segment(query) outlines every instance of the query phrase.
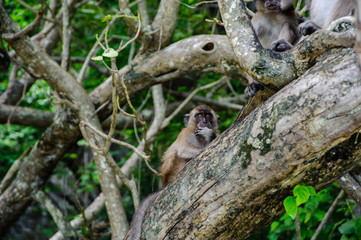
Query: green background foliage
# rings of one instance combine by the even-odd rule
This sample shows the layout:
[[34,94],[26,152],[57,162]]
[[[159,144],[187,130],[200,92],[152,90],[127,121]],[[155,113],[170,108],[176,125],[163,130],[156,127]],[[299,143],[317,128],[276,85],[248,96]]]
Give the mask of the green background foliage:
[[[78,10],[72,21],[73,27],[73,40],[71,46],[72,56],[85,58],[96,41],[96,35],[101,33],[107,24],[101,20],[104,16],[117,13],[117,1],[94,1],[90,0]],[[291,203],[291,215],[295,216],[298,207],[301,226],[302,239],[307,239],[311,238],[315,230],[340,190],[337,184],[333,184],[315,195],[311,191],[306,198],[305,188],[295,188],[294,197],[287,198]],[[57,167],[55,174],[58,179],[65,177],[73,180],[65,182],[78,198],[84,198],[99,190],[99,183],[94,162],[90,161],[73,170],[73,165],[77,164],[84,158],[84,153],[88,147],[84,140],[80,140],[64,157],[63,161]],[[0,124],[0,179],[2,179],[13,162],[29,147],[34,145],[45,129],[12,125]],[[224,28],[203,21],[217,17],[218,10],[215,4],[210,4],[194,9],[181,5],[177,25],[173,39],[174,42],[194,35],[215,33],[224,34]],[[318,239],[361,239],[361,219],[355,216],[356,203],[345,197],[341,202],[322,231]],[[55,112],[55,108],[51,90],[44,80],[38,80],[31,88],[19,106]],[[162,131],[152,147],[153,154],[151,162],[152,168],[159,169],[162,155],[174,140],[183,127],[183,117],[180,113],[166,129]],[[295,239],[294,222],[290,216],[284,214],[269,226],[253,236],[249,239]],[[194,83],[185,85],[178,82],[165,84],[165,93],[167,104],[180,100],[167,93],[167,89],[177,86],[175,90],[187,92],[216,80],[221,77],[212,73],[201,73],[191,78],[199,80]],[[151,173],[144,164],[140,164],[134,174],[134,179],[141,186],[140,191],[141,199],[159,188],[159,179]],[[17,2],[12,0],[5,0],[6,9],[12,18],[22,29],[32,22],[35,16]],[[116,49],[121,39],[129,40],[128,29],[123,21],[119,18],[109,30],[109,46]],[[99,72],[90,67],[82,84],[89,93],[109,76]],[[140,128],[135,130],[127,128],[116,132],[117,137],[124,140],[133,145],[137,145],[136,132],[140,137],[142,133]],[[220,128],[221,132],[228,128],[238,113],[233,110],[216,111],[221,120]],[[133,106],[139,107],[147,99],[144,108],[152,108],[152,102],[149,90],[145,90],[132,99]],[[127,160],[131,153],[115,146],[111,148],[111,154],[120,166]],[[122,191],[124,204],[127,215],[130,221],[133,213],[133,205],[131,196],[128,190],[123,186]],[[129,47],[120,53],[117,59],[118,68],[128,65]],[[0,73],[0,95],[4,92],[8,85],[8,73]],[[147,0],[148,8],[151,19],[155,16],[159,1]],[[223,88],[214,95],[214,99],[233,96],[232,92],[227,88]],[[70,219],[74,218],[84,206],[77,205],[68,209],[68,215]],[[232,79],[231,84],[238,94],[243,94],[244,88],[238,80]],[[42,229],[44,235],[50,237],[58,228],[53,224]],[[46,187],[47,192],[61,193],[63,189],[49,183]],[[27,0],[26,3],[36,10],[40,9],[40,3],[36,0]],[[61,52],[61,42],[51,55],[59,56]],[[82,64],[71,64],[75,71],[80,71]],[[182,1],[192,6],[199,1],[194,0]],[[39,30],[38,26],[29,35],[35,35]],[[99,218],[106,220],[105,210]],[[37,211],[46,212],[44,208],[38,206]],[[136,41],[135,46],[136,50],[140,48],[140,43]],[[203,91],[198,95],[205,96],[208,91]],[[137,13],[137,8],[133,7],[133,12]],[[101,49],[97,54],[101,56]]]

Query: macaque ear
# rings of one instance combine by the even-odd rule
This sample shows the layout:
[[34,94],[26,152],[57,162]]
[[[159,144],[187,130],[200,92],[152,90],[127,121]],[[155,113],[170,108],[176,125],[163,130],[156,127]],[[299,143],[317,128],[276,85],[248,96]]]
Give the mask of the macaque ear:
[[190,118],[190,114],[185,114],[184,117],[184,122],[185,126],[188,126],[189,118]]
[[216,114],[217,122],[218,126],[219,125],[220,119],[221,118],[217,115]]

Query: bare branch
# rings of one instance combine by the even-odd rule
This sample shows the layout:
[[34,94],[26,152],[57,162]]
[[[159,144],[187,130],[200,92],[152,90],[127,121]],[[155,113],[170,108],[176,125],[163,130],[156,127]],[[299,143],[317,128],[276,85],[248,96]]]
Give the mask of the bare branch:
[[147,7],[147,1],[145,0],[139,0],[137,4],[138,5],[138,9],[141,17],[141,19],[144,25],[149,25],[150,23],[150,19]]
[[311,239],[312,240],[316,240],[319,235],[321,232],[323,228],[327,222],[327,221],[335,209],[337,205],[344,195],[345,193],[342,189],[334,201],[331,206],[328,210],[320,223],[317,228],[314,234]]
[[51,215],[54,221],[55,222],[62,233],[66,238],[70,238],[76,236],[78,236],[76,232],[70,224],[65,218],[61,211],[58,208],[46,194],[42,191],[37,191],[32,197],[46,207],[48,211]]
[[225,78],[221,78],[215,82],[208,84],[194,90],[179,106],[172,114],[165,119],[162,125],[162,129],[163,128],[169,124],[170,122],[182,109],[198,92],[215,86],[221,83],[227,79]]
[[352,170],[351,172],[346,174],[339,179],[338,182],[340,186],[347,194],[349,196],[359,205],[361,206],[361,184],[359,180],[355,179],[352,175]]
[[36,17],[32,23],[27,26],[22,30],[16,33],[12,34],[8,33],[2,34],[2,38],[6,40],[7,41],[14,41],[26,35],[31,31],[39,24],[42,17],[44,13],[44,9],[41,7],[38,12]]
[[[132,145],[122,141],[117,140],[112,138],[111,141],[112,142],[119,145],[126,147],[133,151],[141,157],[145,159],[146,159],[150,158],[144,152],[140,151]],[[79,123],[81,126],[85,126],[89,127],[92,131],[105,139],[107,138],[107,135],[103,133],[103,132],[99,130],[89,123],[84,121],[83,121]]]
[[356,31],[356,38],[355,47],[357,55],[357,59],[359,66],[360,70],[361,68],[361,1],[359,0],[355,0],[356,4]]
[[[315,63],[317,57],[328,50],[335,47],[353,47],[355,35],[352,31],[348,31],[340,33],[331,32],[323,30],[317,32],[300,43],[290,52],[277,53],[269,49],[264,49],[256,36],[248,15],[243,1],[223,0],[218,0],[223,22],[230,42],[236,56],[241,67],[254,79],[273,89],[279,89],[284,86],[297,77],[302,74],[311,66]],[[242,46],[251,46],[246,48]]]
[[61,57],[62,55],[61,67],[67,71],[69,67],[70,51],[71,33],[70,18],[69,13],[68,2],[67,0],[63,0],[62,3],[63,14],[62,23],[62,39],[63,43],[62,46],[62,50]]
[[195,4],[195,6],[191,6],[178,0],[177,0],[179,3],[189,8],[194,9],[195,9],[201,5],[205,4],[216,3],[218,2],[216,1],[203,1]]
[[129,180],[127,177],[122,171],[113,159],[109,157],[110,155],[107,158],[108,163],[115,171],[117,175],[124,185],[130,190],[132,197],[135,210],[138,208],[139,204],[139,197],[136,184],[134,180],[135,179]]
[[205,19],[205,21],[211,23],[215,23],[220,26],[224,26],[224,24],[222,23],[223,22],[216,18],[213,18],[213,20],[207,19]]
[[[224,108],[234,109],[239,111],[242,110],[243,106],[241,105],[236,104],[224,101],[220,101],[213,99],[205,97],[203,97],[195,95],[192,99],[192,100],[213,106]],[[185,98],[189,96],[189,93],[171,90],[166,90],[171,94],[176,96],[180,96]],[[247,101],[243,101],[242,104],[245,104],[246,102]]]
[[5,105],[0,103],[0,123],[17,124],[25,126],[31,126],[39,128],[45,128],[49,126],[52,122],[55,114],[52,112],[47,112],[30,108],[18,107],[17,106]]

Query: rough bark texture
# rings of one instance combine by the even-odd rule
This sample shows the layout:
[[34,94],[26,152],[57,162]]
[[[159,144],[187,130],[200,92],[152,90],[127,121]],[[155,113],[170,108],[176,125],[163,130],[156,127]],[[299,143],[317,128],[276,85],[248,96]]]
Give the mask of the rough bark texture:
[[[217,35],[211,36],[202,35],[194,37],[175,43],[168,47],[160,51],[149,56],[138,59],[131,65],[129,65],[120,70],[120,74],[123,75],[127,83],[129,93],[131,97],[139,91],[161,82],[169,80],[186,72],[193,71],[195,72],[209,69],[219,73],[224,73],[234,76],[241,76],[241,72],[237,67],[237,62],[226,37]],[[66,116],[62,116],[62,120],[56,120],[47,130],[36,145],[23,166],[24,170],[23,175],[18,175],[15,181],[12,183],[10,188],[19,188],[18,186],[25,186],[20,188],[23,190],[20,199],[16,191],[8,191],[4,193],[0,199],[0,213],[6,215],[6,220],[0,222],[0,231],[7,229],[23,212],[30,203],[31,188],[36,189],[41,188],[56,165],[68,148],[80,138],[80,132],[78,126],[78,122],[70,112]],[[111,88],[111,77],[91,93],[90,97],[93,101],[94,105],[99,106],[110,100]],[[109,116],[112,107],[109,103],[99,114],[102,120]],[[119,90],[120,103],[123,104],[125,100],[120,87]],[[29,168],[33,168],[30,173],[25,170]],[[203,49],[204,46],[214,46],[210,48]],[[51,146],[56,146],[56,149],[50,149]],[[50,172],[44,176],[43,172]],[[26,174],[34,174],[30,177]],[[36,182],[33,178],[39,179]],[[202,57],[198,57],[200,52]],[[174,62],[170,61],[174,57]]]
[[[237,122],[198,158],[206,161],[197,161],[187,167],[191,171],[162,194],[163,198],[154,207],[146,223],[145,233],[149,239],[173,238],[213,238],[226,239],[243,238],[268,223],[282,211],[281,200],[294,185],[300,182],[313,185],[324,185],[338,177],[354,165],[360,153],[359,145],[353,146],[354,140],[338,146],[347,153],[341,160],[325,161],[326,151],[349,138],[360,126],[360,77],[356,68],[354,55],[350,49],[339,51],[326,58],[297,81],[275,96],[241,123]],[[230,15],[224,17],[226,29],[234,29],[228,35],[236,52],[236,58],[226,36],[195,36],[178,42],[159,51],[138,56],[132,63],[120,70],[120,75],[124,76],[130,96],[155,84],[167,81],[188,73],[198,73],[202,71],[210,71],[235,77],[242,77],[244,73],[240,65],[264,83],[279,88],[295,78],[314,63],[318,54],[333,46],[350,46],[349,38],[337,38],[336,44],[328,44],[338,36],[323,32],[313,35],[314,42],[302,44],[291,53],[280,54],[259,48],[246,15],[240,12],[238,2],[226,1],[222,8],[232,10]],[[78,127],[79,122],[71,111],[63,111],[58,113],[53,123],[46,131],[22,166],[16,178],[0,198],[0,233],[4,232],[23,212],[30,203],[32,194],[42,188],[58,162],[80,135]],[[58,28],[53,28],[44,51],[26,37],[11,40],[10,44],[29,67],[40,77],[44,78],[59,95],[73,101],[79,108],[79,119],[89,119],[99,127],[99,121],[92,114],[94,105],[99,106],[110,100],[110,78],[88,96],[69,74],[62,70],[45,52],[53,47],[52,38],[59,38]],[[167,9],[174,13],[178,12],[179,2],[163,0],[154,25],[160,28],[155,42],[162,38],[162,45],[169,44],[176,19],[168,26]],[[0,33],[12,33],[19,30],[7,17],[6,11],[1,11]],[[108,117],[111,107],[109,103],[99,114],[101,119]],[[101,181],[104,188],[114,187],[110,181]],[[121,104],[124,100],[121,88],[117,88]],[[22,96],[18,93],[15,98],[5,98],[13,103]],[[112,196],[112,201],[120,204],[120,196]],[[132,172],[126,164],[123,170],[127,175]],[[98,205],[104,205],[104,197],[100,195]],[[97,164],[100,170],[105,159],[100,159]],[[240,24],[232,22],[236,13]],[[104,169],[103,176],[114,175]],[[136,26],[132,20],[129,25],[134,31]],[[118,221],[113,228],[120,229]],[[108,211],[116,216],[116,211]],[[158,49],[153,45],[151,50]],[[146,35],[141,35],[143,41]]]
[[245,69],[251,77],[269,87],[275,89],[280,89],[298,76],[302,74],[315,63],[315,58],[330,49],[336,47],[352,47],[354,43],[355,33],[353,30],[345,32],[339,33],[328,31],[319,31],[297,45],[293,50],[280,53],[262,47],[256,36],[243,2],[230,0],[218,0],[221,15],[230,44],[242,69]]
[[[324,56],[318,64],[299,79],[289,84],[243,120],[222,134],[202,153],[183,170],[178,180],[170,184],[152,206],[144,222],[142,238],[147,239],[245,239],[256,230],[268,224],[283,211],[282,200],[290,194],[294,186],[301,183],[314,186],[318,189],[337,179],[352,168],[361,158],[361,143],[355,139],[347,140],[361,129],[361,82],[354,51],[350,48],[331,52],[328,56]],[[326,152],[337,145],[342,149],[340,156],[335,158],[328,158]]]
[[29,108],[17,107],[6,105],[0,103],[0,123],[6,123],[8,122],[12,124],[16,124],[20,125],[37,127],[41,128],[45,128],[51,125],[55,114],[51,112],[47,112],[33,109]]

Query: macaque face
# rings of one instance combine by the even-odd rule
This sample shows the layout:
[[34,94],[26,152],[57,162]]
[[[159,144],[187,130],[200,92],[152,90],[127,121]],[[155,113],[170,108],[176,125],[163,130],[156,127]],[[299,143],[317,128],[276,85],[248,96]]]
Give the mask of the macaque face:
[[280,7],[281,5],[279,0],[255,0],[255,3],[258,11],[269,12],[278,12],[280,11]]
[[279,11],[280,9],[280,2],[277,0],[265,0],[264,3],[265,8],[269,11],[272,12]]
[[197,125],[200,128],[208,127],[206,128],[212,129],[213,116],[212,115],[209,111],[199,111],[195,116],[195,121],[196,119]]
[[294,0],[254,0],[257,10],[260,11],[272,13],[275,13],[285,11],[291,9],[293,9],[293,6]]
[[215,113],[210,107],[203,105],[197,107],[190,112],[190,114],[186,114],[189,116],[184,116],[188,118],[188,121],[186,118],[185,120],[187,127],[189,122],[190,125],[193,125],[189,127],[200,128],[218,129],[218,117]]

